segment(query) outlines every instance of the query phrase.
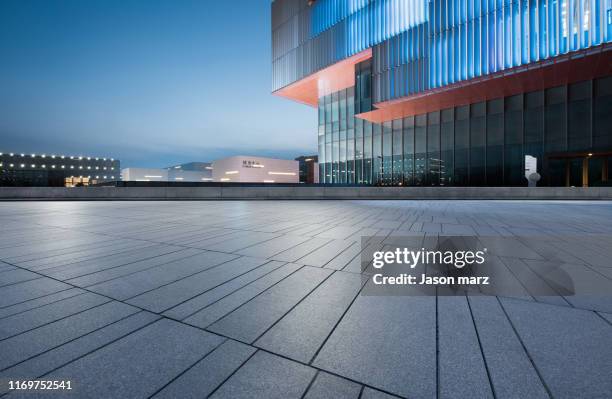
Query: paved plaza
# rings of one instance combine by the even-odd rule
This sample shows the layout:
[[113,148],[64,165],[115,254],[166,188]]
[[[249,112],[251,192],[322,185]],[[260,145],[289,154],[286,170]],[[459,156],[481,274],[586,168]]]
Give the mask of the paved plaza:
[[[177,202],[0,202],[0,396],[104,398],[421,398],[608,398],[612,397],[612,296],[563,296],[551,284],[543,296],[538,271],[547,262],[560,263],[579,289],[581,281],[599,281],[604,290],[612,280],[612,202],[486,201],[187,201]],[[361,296],[363,288],[360,255],[363,237],[370,237],[371,245],[385,245],[385,239],[396,236],[434,236],[440,235],[516,238],[516,247],[509,253],[494,253],[499,266],[510,272],[523,294],[510,297],[480,296]],[[8,391],[8,380],[71,380],[72,391],[44,392]]]

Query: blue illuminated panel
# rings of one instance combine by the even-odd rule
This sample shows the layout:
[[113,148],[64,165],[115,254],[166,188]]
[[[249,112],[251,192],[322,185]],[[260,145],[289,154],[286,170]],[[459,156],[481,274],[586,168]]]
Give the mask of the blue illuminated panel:
[[368,48],[373,47],[373,101],[378,102],[409,95],[549,58],[612,41],[612,0],[318,0],[308,7],[306,1],[290,0],[276,0],[273,4],[273,84],[274,91],[323,68]]

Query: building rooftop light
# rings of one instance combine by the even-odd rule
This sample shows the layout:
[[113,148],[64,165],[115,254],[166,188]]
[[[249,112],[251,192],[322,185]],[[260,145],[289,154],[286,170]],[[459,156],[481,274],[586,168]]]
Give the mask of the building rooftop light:
[[294,176],[297,174],[293,172],[268,172],[269,175],[279,175]]

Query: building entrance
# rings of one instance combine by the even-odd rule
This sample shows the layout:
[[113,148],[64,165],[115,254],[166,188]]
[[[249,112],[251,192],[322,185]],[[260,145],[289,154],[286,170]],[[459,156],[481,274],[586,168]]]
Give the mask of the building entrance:
[[609,178],[609,169],[612,164],[612,153],[571,153],[573,154],[554,155],[548,156],[548,173],[550,186],[583,187],[606,186],[612,184],[612,182]]

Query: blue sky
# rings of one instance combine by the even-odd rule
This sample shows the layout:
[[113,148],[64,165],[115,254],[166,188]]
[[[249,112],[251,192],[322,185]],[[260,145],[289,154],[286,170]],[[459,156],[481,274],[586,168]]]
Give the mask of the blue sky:
[[187,161],[205,161],[233,154],[265,155],[289,158],[306,153],[316,153],[316,109],[271,96],[270,0],[1,0],[0,5],[0,152],[37,152],[116,157],[122,160],[122,166],[142,166],[159,167]]

